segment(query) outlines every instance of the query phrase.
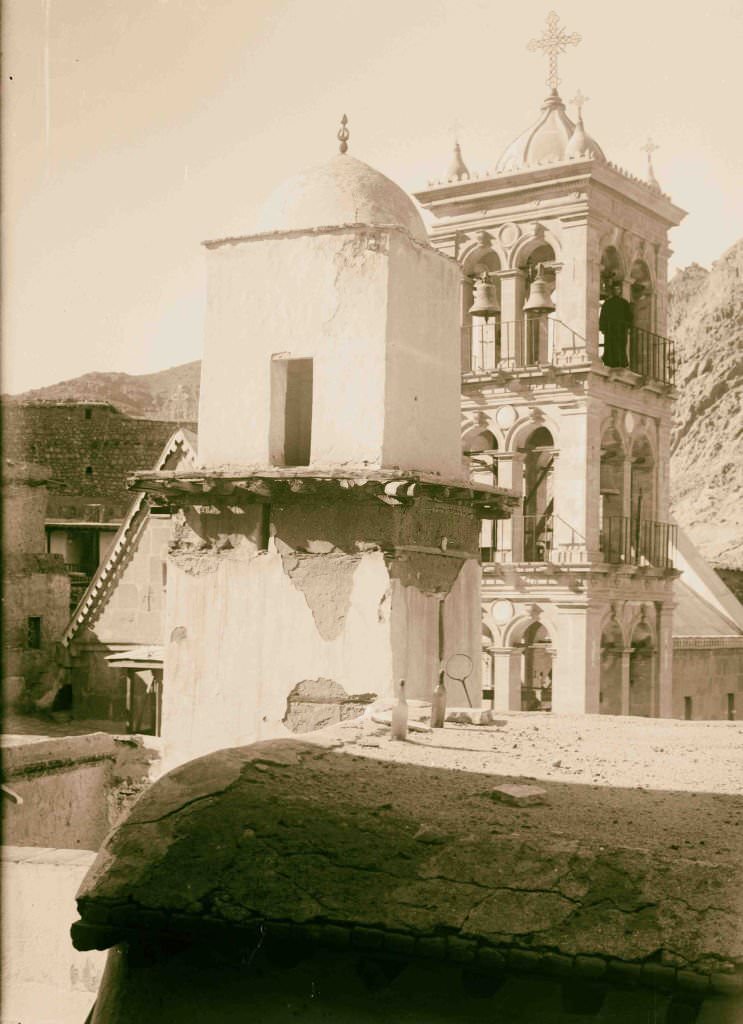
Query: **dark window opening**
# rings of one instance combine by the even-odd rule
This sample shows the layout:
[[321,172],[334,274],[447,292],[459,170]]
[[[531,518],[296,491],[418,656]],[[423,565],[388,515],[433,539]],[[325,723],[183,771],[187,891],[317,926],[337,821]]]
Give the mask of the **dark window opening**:
[[727,693],[727,719],[733,722],[736,718],[735,703],[735,693]]
[[85,469],[85,474],[88,478],[93,476],[93,467],[88,465]]
[[85,408],[84,415],[85,420],[90,420],[92,417],[92,409],[90,408]]
[[684,716],[685,720],[692,720],[692,697],[684,697]]
[[41,630],[42,618],[37,616],[27,618],[27,644],[28,648],[37,650],[41,648]]
[[313,359],[273,359],[271,374],[271,459],[274,464],[288,467],[309,465],[311,453],[313,390]]

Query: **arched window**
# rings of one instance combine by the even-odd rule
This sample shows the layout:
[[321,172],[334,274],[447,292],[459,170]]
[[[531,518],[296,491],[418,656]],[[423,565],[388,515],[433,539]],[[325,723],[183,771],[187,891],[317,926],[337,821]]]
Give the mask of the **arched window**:
[[[465,456],[469,459],[470,477],[473,482],[496,486],[498,478],[497,441],[492,433],[486,429],[466,434],[463,443]],[[482,519],[481,523],[480,536],[480,553],[482,562],[490,562],[494,560],[495,552],[498,548],[498,522],[492,519]]]
[[496,368],[500,361],[500,313],[493,313],[487,316],[477,314],[472,310],[479,281],[488,285],[498,307],[500,306],[500,283],[496,273],[500,268],[500,262],[495,252],[490,247],[480,246],[467,257],[463,263],[462,306],[462,350],[463,370],[479,372]]
[[621,438],[616,430],[610,427],[605,431],[601,444],[600,467],[600,498],[599,513],[600,549],[604,554],[605,560],[612,562],[622,561],[627,528],[625,506],[625,467],[626,457]]
[[621,629],[616,621],[610,621],[602,632],[601,642],[600,685],[599,709],[601,714],[621,714],[622,708],[621,681],[622,677],[622,652],[624,648],[624,643]]
[[653,295],[652,280],[648,266],[643,260],[638,259],[633,262],[630,272],[631,283],[630,290],[630,299],[632,306],[634,327],[640,330],[651,332],[653,328]]
[[548,561],[553,542],[553,520],[554,510],[553,487],[553,473],[555,454],[554,442],[551,432],[545,427],[538,427],[528,437],[525,448],[522,517],[523,521],[523,560],[529,562]]

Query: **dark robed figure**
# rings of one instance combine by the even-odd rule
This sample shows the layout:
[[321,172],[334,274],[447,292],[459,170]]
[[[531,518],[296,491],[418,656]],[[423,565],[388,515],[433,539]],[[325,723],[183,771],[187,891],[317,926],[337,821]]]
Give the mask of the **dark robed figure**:
[[627,351],[627,341],[628,333],[633,321],[631,304],[621,296],[621,285],[616,281],[611,287],[611,296],[605,300],[600,312],[599,327],[604,336],[604,344],[603,361],[605,365],[613,367],[624,367],[628,366]]

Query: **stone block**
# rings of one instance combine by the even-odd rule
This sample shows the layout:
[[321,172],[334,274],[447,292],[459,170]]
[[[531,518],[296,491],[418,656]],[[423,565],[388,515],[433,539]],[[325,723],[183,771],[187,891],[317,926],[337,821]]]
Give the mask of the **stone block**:
[[504,784],[494,788],[490,795],[496,801],[515,806],[529,806],[546,803],[546,790],[535,786],[520,784]]
[[494,723],[492,708],[448,708],[446,714],[445,721],[457,724],[479,726],[488,726]]

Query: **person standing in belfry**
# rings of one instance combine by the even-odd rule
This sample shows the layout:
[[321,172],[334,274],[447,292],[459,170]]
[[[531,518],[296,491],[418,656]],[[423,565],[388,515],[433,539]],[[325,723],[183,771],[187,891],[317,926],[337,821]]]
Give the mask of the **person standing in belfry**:
[[621,296],[622,287],[620,282],[614,281],[611,285],[611,295],[604,302],[600,312],[599,327],[604,336],[603,363],[611,367],[628,367],[627,350],[627,342],[628,332],[633,324],[633,317],[631,304]]

